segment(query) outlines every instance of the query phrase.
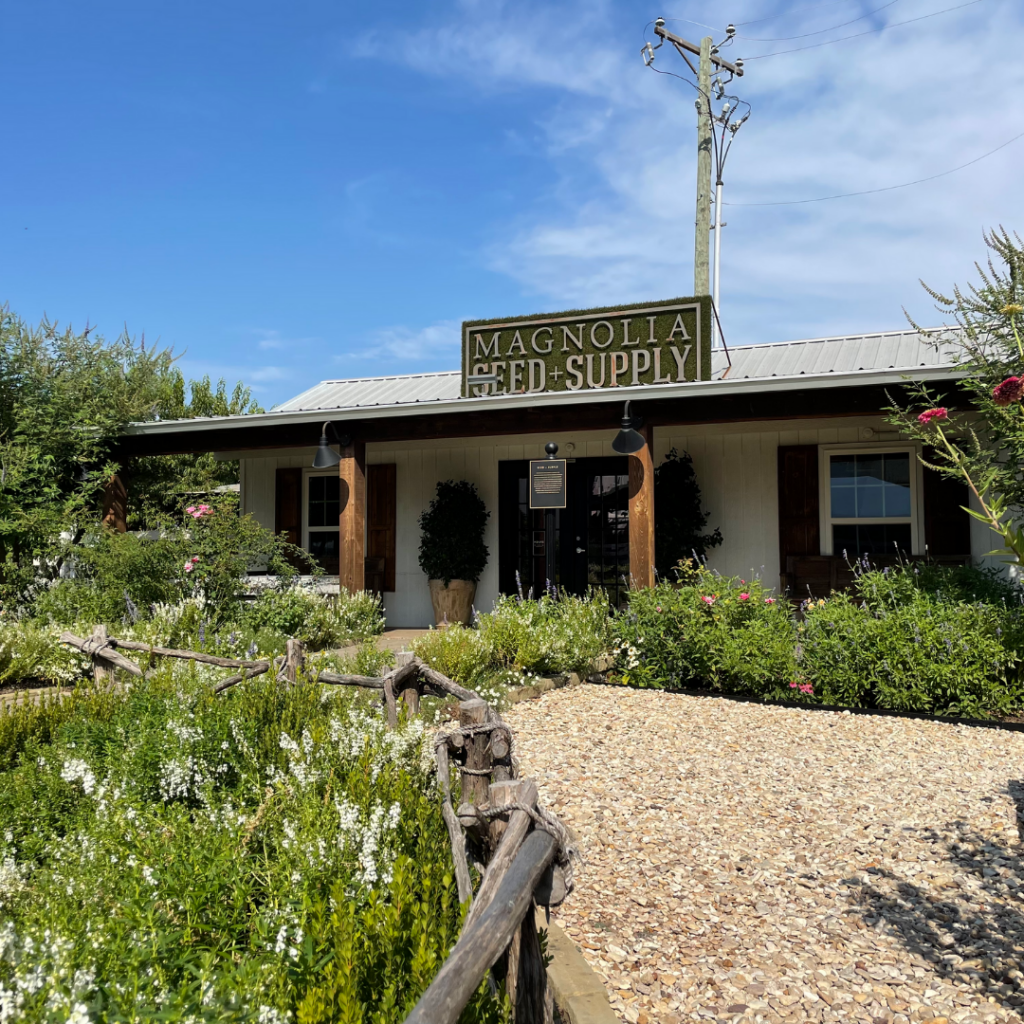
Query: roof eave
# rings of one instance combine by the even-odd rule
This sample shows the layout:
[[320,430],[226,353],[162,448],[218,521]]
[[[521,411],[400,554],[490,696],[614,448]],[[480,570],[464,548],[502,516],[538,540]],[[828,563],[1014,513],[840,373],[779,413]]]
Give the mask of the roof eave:
[[599,397],[593,389],[570,392],[565,391],[433,400],[386,405],[372,405],[262,413],[236,416],[130,423],[125,434],[136,436],[172,435],[197,430],[229,431],[257,425],[267,427],[296,423],[314,423],[326,420],[353,419],[372,420],[397,416],[436,415],[440,413],[478,412],[490,408],[530,408],[560,404],[574,406],[600,400],[615,401],[696,397],[710,393],[732,395],[763,391],[766,387],[774,391],[804,390],[810,387],[848,387],[896,384],[912,381],[954,379],[963,376],[963,372],[952,366],[921,366],[884,370],[865,370],[730,380],[696,381],[677,384],[626,386],[601,390]]

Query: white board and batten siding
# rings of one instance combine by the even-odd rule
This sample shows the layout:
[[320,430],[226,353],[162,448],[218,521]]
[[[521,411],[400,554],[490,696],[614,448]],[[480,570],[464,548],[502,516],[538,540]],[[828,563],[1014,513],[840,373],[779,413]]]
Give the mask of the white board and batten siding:
[[[656,427],[653,459],[658,466],[671,448],[690,453],[709,517],[707,529],[721,528],[725,543],[709,552],[708,564],[727,576],[761,576],[770,587],[779,585],[778,467],[777,450],[780,445],[858,444],[869,440],[896,439],[882,416],[858,416],[826,419]],[[419,516],[433,496],[438,481],[464,479],[475,484],[490,513],[485,539],[491,557],[478,585],[476,604],[482,610],[490,609],[498,595],[498,465],[500,461],[542,458],[547,441],[559,443],[559,457],[577,458],[615,455],[610,446],[616,431],[564,432],[367,444],[367,463],[395,463],[397,496],[396,592],[384,595],[389,626],[420,627],[433,621],[426,578],[418,566]],[[243,452],[223,454],[241,459],[241,507],[271,529],[275,526],[275,470],[282,467],[310,468],[315,448],[271,451],[254,458]],[[977,557],[996,546],[984,525],[972,522],[972,549]]]

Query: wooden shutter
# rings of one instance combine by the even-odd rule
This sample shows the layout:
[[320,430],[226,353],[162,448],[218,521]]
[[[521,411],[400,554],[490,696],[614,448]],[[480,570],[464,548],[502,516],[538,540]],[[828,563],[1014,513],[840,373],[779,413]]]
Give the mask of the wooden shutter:
[[967,557],[971,553],[970,518],[965,509],[969,502],[969,493],[966,484],[939,473],[925,466],[923,472],[925,543],[930,557],[962,556]]
[[302,536],[302,468],[278,468],[276,472],[275,489],[275,533],[287,532],[287,539],[291,544],[300,545]]
[[815,444],[778,447],[778,464],[780,571],[783,589],[795,582],[788,578],[795,573],[795,567],[791,568],[791,560],[800,556],[819,558],[821,549],[819,510],[819,477],[818,448]]
[[395,464],[372,464],[366,467],[367,509],[367,581],[373,575],[383,591],[394,592],[396,588],[397,481]]

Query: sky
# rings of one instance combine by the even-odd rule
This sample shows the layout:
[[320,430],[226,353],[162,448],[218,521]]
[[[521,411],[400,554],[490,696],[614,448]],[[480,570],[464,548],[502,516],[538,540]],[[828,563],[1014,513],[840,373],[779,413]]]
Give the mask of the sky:
[[[687,81],[646,69],[640,51],[659,14],[680,37],[724,39],[727,20],[737,24],[737,38],[722,55],[745,58],[745,76],[729,87],[752,107],[725,166],[725,202],[747,204],[802,200],[899,184],[955,168],[1024,133],[1024,5],[1014,0],[750,0],[450,0],[328,3],[322,0],[86,4],[35,0],[5,9],[0,111],[6,154],[0,164],[0,300],[31,324],[44,318],[113,336],[123,331],[176,350],[185,376],[245,381],[266,409],[325,379],[458,368],[460,321],[692,295],[696,145],[695,91]],[[738,345],[903,328],[906,308],[920,323],[942,322],[918,280],[944,291],[974,278],[974,261],[986,259],[982,230],[1001,224],[1024,232],[1024,138],[962,170],[913,187],[831,201],[783,205],[724,205],[721,314],[726,341]],[[680,57],[667,46],[656,52],[655,68],[693,79]]]

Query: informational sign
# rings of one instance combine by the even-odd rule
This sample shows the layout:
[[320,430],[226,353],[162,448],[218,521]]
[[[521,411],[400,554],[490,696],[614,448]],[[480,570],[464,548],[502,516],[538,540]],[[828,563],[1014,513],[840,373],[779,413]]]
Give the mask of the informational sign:
[[530,461],[530,509],[560,509],[566,507],[566,460],[558,459],[545,459]]
[[[539,315],[504,321],[471,321],[463,323],[463,396],[470,396],[572,391],[664,384],[711,379],[711,299],[698,297],[629,306]],[[473,384],[473,376],[486,376],[498,379],[485,384]]]

